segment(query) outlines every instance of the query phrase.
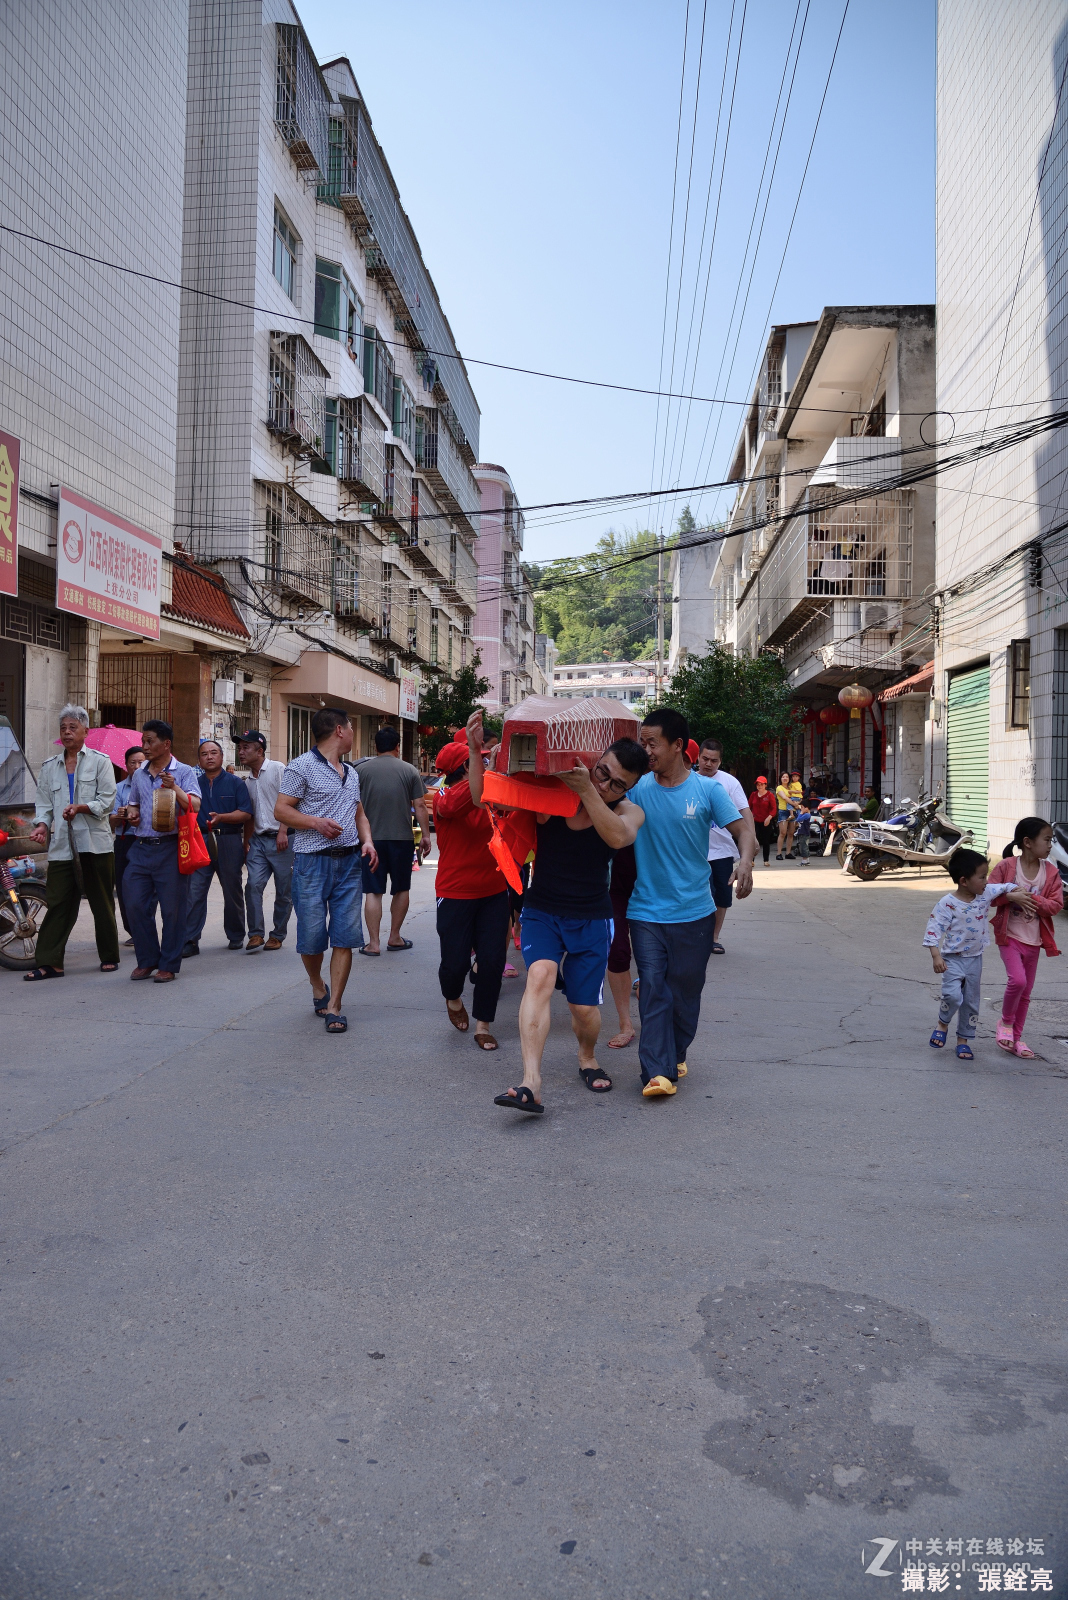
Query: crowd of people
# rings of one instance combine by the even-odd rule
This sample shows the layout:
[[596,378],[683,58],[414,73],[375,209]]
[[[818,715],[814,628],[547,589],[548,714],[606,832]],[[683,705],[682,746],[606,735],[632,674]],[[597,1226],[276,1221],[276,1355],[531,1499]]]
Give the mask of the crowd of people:
[[[518,1015],[523,1077],[494,1098],[500,1108],[542,1115],[542,1067],[554,991],[562,991],[569,1009],[582,1081],[593,1094],[611,1092],[613,1080],[597,1058],[605,980],[620,1024],[607,1046],[619,1052],[636,1043],[643,1096],[672,1098],[685,1077],[710,959],[726,952],[721,937],[733,897],[751,894],[756,857],[807,861],[808,826],[818,797],[805,793],[799,772],[783,772],[775,788],[761,775],[749,796],[723,765],[722,745],[711,737],[698,746],[678,710],[651,710],[632,738],[618,738],[589,766],[577,759],[545,813],[487,804],[484,779],[489,758],[479,709],[436,756],[439,785],[430,796],[437,840],[436,927],[440,946],[439,983],[449,1023],[487,1053],[500,1048],[493,1030],[513,935],[523,951],[527,975]],[[88,714],[71,704],[60,714],[60,753],[43,763],[33,837],[49,850],[48,905],[28,982],[59,978],[83,895],[92,910],[101,971],[116,972],[121,962],[115,903],[135,955],[133,981],[174,982],[184,961],[199,955],[212,880],[219,878],[227,948],[253,955],[282,949],[295,910],[297,949],[308,977],[313,1008],[332,1036],[348,1031],[343,1002],[355,952],[370,959],[413,948],[404,934],[413,870],[432,850],[429,792],[417,768],[401,758],[397,729],[379,728],[374,756],[352,763],[353,728],[344,710],[323,707],[311,718],[312,748],[285,764],[267,759],[265,736],[251,729],[236,741],[243,776],[228,768],[219,742],[203,739],[195,768],[175,758],[171,726],[149,719],[118,783],[109,756],[87,747]],[[1041,818],[1024,818],[989,880],[986,857],[958,848],[947,866],[956,888],[934,906],[925,936],[943,992],[932,1047],[943,1048],[955,1014],[958,1058],[972,1060],[990,907],[998,901],[993,927],[1008,979],[995,1042],[1005,1052],[1031,1059],[1023,1033],[1040,950],[1057,956],[1052,917],[1064,905],[1060,875],[1048,861],[1053,831]],[[199,866],[178,847],[191,814],[204,846]],[[272,930],[267,937],[263,894],[274,879]],[[391,893],[389,932],[382,940],[386,887]],[[463,997],[469,978],[473,985],[470,1015]]]

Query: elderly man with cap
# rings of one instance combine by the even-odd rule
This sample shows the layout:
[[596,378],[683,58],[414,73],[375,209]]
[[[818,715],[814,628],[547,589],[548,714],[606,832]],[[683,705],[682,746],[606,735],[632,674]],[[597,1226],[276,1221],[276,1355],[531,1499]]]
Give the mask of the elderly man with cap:
[[444,787],[432,796],[439,853],[436,883],[437,924],[441,953],[438,977],[450,1022],[459,1032],[467,1032],[471,1023],[463,1000],[464,986],[475,952],[473,1010],[475,1020],[474,1041],[483,1051],[499,1048],[491,1031],[501,990],[510,917],[509,887],[488,846],[493,833],[487,812],[482,807],[483,772],[481,711],[472,714],[467,730],[441,749],[434,765],[445,777]]
[[[293,902],[292,890],[294,853],[290,845],[288,828],[275,819],[275,808],[286,764],[266,757],[266,737],[257,730],[249,730],[236,741],[238,762],[250,772],[246,784],[253,806],[253,818],[245,827],[246,867],[245,901],[248,929],[247,953],[272,952],[281,949],[288,929]],[[274,900],[271,935],[265,941],[264,890],[273,876]]]
[[116,971],[120,960],[114,904],[114,855],[109,816],[117,794],[114,772],[108,755],[84,747],[90,721],[85,708],[67,704],[60,713],[59,728],[62,752],[44,761],[40,771],[32,836],[38,845],[48,844],[47,912],[38,935],[36,953],[39,965],[23,976],[27,982],[62,977],[66,945],[77,920],[82,892],[92,907],[101,972]]

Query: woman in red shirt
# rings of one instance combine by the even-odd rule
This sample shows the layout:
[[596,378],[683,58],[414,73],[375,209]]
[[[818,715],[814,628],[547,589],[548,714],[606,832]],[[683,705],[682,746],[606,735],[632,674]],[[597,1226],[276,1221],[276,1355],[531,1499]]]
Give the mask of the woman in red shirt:
[[[441,953],[439,980],[451,1024],[461,1032],[468,1032],[470,1020],[462,996],[471,963],[471,952],[476,953],[472,1011],[475,1019],[474,1042],[485,1051],[499,1048],[488,1026],[494,1021],[502,983],[511,910],[507,883],[489,849],[492,829],[488,813],[481,807],[482,781],[481,725],[479,721],[469,748],[465,731],[438,753],[435,766],[446,775],[444,787],[434,796],[434,816],[439,855],[436,880],[437,924]],[[469,775],[469,757],[478,762],[473,784]]]
[[769,789],[767,777],[762,775],[756,778],[756,787],[749,797],[749,806],[753,816],[758,842],[762,851],[764,864],[769,865],[770,851],[777,837],[777,800],[775,794]]

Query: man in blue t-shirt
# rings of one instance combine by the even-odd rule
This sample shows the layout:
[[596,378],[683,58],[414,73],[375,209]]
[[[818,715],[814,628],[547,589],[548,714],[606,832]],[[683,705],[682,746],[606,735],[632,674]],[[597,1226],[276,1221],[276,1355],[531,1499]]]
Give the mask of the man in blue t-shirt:
[[739,900],[751,893],[756,841],[753,825],[744,821],[722,785],[691,770],[684,756],[690,733],[685,718],[676,710],[662,709],[651,712],[640,729],[640,740],[650,760],[650,770],[633,789],[630,798],[645,812],[645,822],[634,843],[638,879],[627,909],[631,940],[639,976],[639,1012],[642,1024],[639,1051],[644,1097],[675,1095],[678,1078],[686,1075],[686,1052],[696,1033],[705,974],[714,941],[715,909],[710,889],[707,853],[710,826],[726,827],[740,850],[734,886]]

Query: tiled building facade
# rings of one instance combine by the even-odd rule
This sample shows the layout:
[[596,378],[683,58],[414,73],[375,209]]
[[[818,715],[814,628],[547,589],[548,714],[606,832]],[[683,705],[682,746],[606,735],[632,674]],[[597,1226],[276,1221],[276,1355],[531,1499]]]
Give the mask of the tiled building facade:
[[[0,183],[9,225],[115,265],[104,267],[6,235],[0,305],[6,329],[0,428],[21,440],[20,593],[0,600],[0,703],[36,767],[51,748],[55,711],[72,696],[97,719],[136,726],[149,715],[173,720],[179,753],[191,758],[201,735],[220,736],[229,757],[238,725],[262,725],[277,757],[307,746],[311,713],[326,698],[351,710],[365,750],[382,719],[401,720],[408,754],[417,727],[409,694],[433,668],[456,671],[467,657],[476,596],[478,406],[348,60],[319,65],[289,0],[172,0],[135,12],[110,0],[88,10],[60,0],[10,10],[1,78],[11,133]],[[162,618],[158,642],[56,610],[56,503],[63,484],[163,540]]]
[[524,516],[509,475],[502,466],[480,462],[474,470],[481,497],[481,531],[478,546],[478,607],[472,639],[481,659],[480,674],[489,680],[490,688],[482,702],[495,717],[530,694],[545,694],[547,675],[536,645],[534,599],[531,585],[522,567]]
[[[947,455],[965,443],[1063,405],[1068,381],[1068,91],[1068,6],[1061,0],[1038,0],[1024,7],[971,0],[940,0],[938,29],[937,212],[938,405]],[[1068,447],[1063,429],[943,473],[938,481],[937,650],[929,710],[928,777],[947,784],[949,803],[975,828],[977,843],[999,851],[1023,815],[1068,818],[1068,566],[1064,536],[1053,533],[1066,519]]]

